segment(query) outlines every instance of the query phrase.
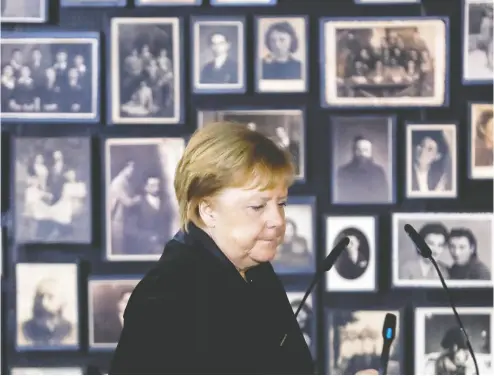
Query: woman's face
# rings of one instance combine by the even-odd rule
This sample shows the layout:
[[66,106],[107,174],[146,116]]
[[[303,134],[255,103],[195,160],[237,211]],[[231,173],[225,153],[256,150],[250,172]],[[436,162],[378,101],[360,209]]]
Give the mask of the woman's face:
[[272,53],[277,57],[284,57],[288,56],[290,52],[291,40],[291,36],[287,33],[282,32],[275,29],[271,34],[269,38],[269,44],[271,48]]
[[484,137],[487,142],[492,144],[494,136],[493,131],[493,118],[491,118],[486,124],[483,130],[484,136]]

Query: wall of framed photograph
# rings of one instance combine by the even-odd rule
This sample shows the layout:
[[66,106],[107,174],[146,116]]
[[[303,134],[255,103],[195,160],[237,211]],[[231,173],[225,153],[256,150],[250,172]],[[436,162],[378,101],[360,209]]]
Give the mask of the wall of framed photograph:
[[[492,339],[494,250],[493,225],[493,1],[487,0],[419,0],[59,0],[1,0],[1,164],[2,374],[105,374],[120,333],[122,309],[140,278],[161,255],[163,244],[176,233],[178,217],[173,184],[174,169],[192,132],[210,122],[229,120],[263,133],[291,153],[297,174],[286,207],[286,236],[273,263],[295,312],[314,273],[337,242],[346,235],[351,241],[333,269],[325,276],[301,308],[298,321],[321,374],[352,374],[363,368],[375,368],[382,347],[381,327],[387,311],[398,315],[398,327],[388,370],[388,374],[431,374],[446,367],[444,357],[458,338],[453,316],[434,270],[419,255],[402,228],[411,223],[431,248],[456,300],[483,373],[494,373]],[[49,331],[40,323],[39,315],[57,315],[57,325]],[[455,371],[470,372],[472,359],[467,359]]]

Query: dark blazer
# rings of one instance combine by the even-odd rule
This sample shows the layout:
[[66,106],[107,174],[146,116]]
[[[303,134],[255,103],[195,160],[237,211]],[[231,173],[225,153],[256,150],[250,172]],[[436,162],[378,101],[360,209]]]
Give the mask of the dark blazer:
[[[296,320],[283,286],[269,263],[262,264],[246,272],[248,282],[243,279],[233,265],[204,232],[191,223],[189,233],[180,232],[167,244],[160,260],[136,287],[128,303],[124,317],[124,327],[112,360],[109,374],[314,374],[314,367],[310,352]],[[284,344],[279,346],[286,333]]]

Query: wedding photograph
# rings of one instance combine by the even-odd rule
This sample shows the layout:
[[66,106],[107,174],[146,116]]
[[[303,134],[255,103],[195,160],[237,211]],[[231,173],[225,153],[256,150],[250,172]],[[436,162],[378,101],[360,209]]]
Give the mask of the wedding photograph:
[[127,0],[60,0],[60,5],[63,7],[125,7],[127,4]]
[[357,108],[399,108],[442,107],[448,104],[448,32],[448,19],[433,17],[403,17],[404,18],[354,18],[345,20],[339,19],[325,18],[320,21],[321,46],[320,57],[321,79],[321,107]]
[[159,259],[164,249],[166,242],[172,238],[179,229],[179,216],[173,183],[176,168],[185,148],[185,141],[181,138],[110,138],[105,140],[105,191],[106,203],[105,207],[106,227],[106,257],[108,261],[154,261]]
[[14,137],[13,145],[14,189],[15,239],[17,243],[71,244],[75,243],[82,244],[91,242],[92,238],[91,217],[92,213],[91,180],[91,146],[89,137]]
[[392,287],[441,288],[441,284],[436,270],[430,261],[419,254],[414,244],[404,230],[405,223],[412,225],[430,248],[434,258],[449,288],[493,288],[492,270],[493,266],[492,253],[493,246],[492,233],[494,213],[393,213],[392,218]]
[[[297,321],[308,346],[313,356],[317,355],[316,354],[316,322],[313,296],[309,295],[303,305],[297,316]],[[302,301],[305,292],[288,291],[287,294],[289,301],[294,313],[296,313],[297,310]]]
[[100,37],[98,32],[56,32],[52,31],[36,32],[19,31],[21,32],[3,32],[1,38],[1,99],[0,114],[2,122],[35,122],[94,123],[100,120],[100,67],[99,61]]
[[494,112],[492,103],[469,103],[469,139],[470,143],[469,150],[469,175],[470,179],[494,179],[494,145],[493,116]]
[[176,124],[181,122],[184,112],[182,106],[183,94],[182,31],[181,19],[172,17],[151,18],[135,17],[117,17],[111,19],[110,34],[110,45],[108,71],[111,82],[111,103],[109,107],[109,121],[113,124]]
[[349,244],[337,260],[334,266],[326,275],[326,291],[348,292],[367,291],[376,291],[377,287],[376,267],[376,250],[377,240],[376,217],[370,216],[326,216],[326,248],[325,257],[345,236],[350,240]]
[[2,23],[23,23],[30,24],[43,23],[47,22],[48,14],[48,6],[49,0],[1,0],[0,4],[1,6],[1,10],[0,14]]

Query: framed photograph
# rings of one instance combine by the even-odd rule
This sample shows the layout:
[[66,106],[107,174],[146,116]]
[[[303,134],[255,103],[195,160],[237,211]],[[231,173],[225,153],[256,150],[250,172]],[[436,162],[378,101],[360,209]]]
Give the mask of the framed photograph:
[[451,124],[429,124],[407,123],[406,128],[406,170],[407,174],[406,195],[407,198],[452,198],[457,197],[457,125],[453,123]]
[[468,85],[475,84],[488,84],[492,85],[494,72],[493,63],[493,39],[492,26],[494,22],[493,11],[494,5],[491,0],[463,0],[463,83]]
[[246,93],[245,41],[245,17],[209,17],[205,16],[192,18],[191,23],[191,32],[193,39],[191,55],[193,59],[192,69],[192,90],[196,93]]
[[123,315],[129,299],[135,287],[141,278],[137,277],[133,278],[125,276],[111,276],[107,277],[90,277],[88,283],[89,305],[89,347],[92,349],[114,349],[118,343],[123,325]]
[[351,375],[366,369],[380,369],[380,357],[383,343],[382,328],[387,313],[391,313],[397,316],[397,321],[395,338],[391,346],[387,374],[392,375],[403,375],[403,341],[401,336],[402,320],[400,311],[396,310],[328,310],[327,316],[328,330],[328,347],[329,352],[327,373],[333,375]]
[[5,122],[75,122],[94,123],[99,121],[100,117],[99,87],[100,65],[99,47],[100,49],[99,33],[91,32],[53,32],[2,32],[1,43],[2,82],[1,89],[1,120]]
[[200,5],[202,4],[202,0],[134,0],[135,7],[136,6],[189,6]]
[[306,134],[305,121],[305,113],[303,109],[230,109],[226,110],[200,110],[198,113],[198,129],[209,123],[221,121],[229,121],[244,124],[253,130],[257,130],[262,133],[271,138],[283,148],[287,149],[293,157],[296,173],[296,180],[302,182],[306,180],[305,143]]
[[84,370],[80,367],[14,367],[10,369],[12,375],[84,375]]
[[385,5],[406,4],[420,4],[422,0],[354,0],[355,4],[359,4],[368,5],[366,4],[373,5]]
[[397,287],[431,287],[442,288],[435,269],[430,261],[420,256],[411,240],[403,229],[405,224],[410,224],[415,228],[430,248],[448,286],[452,288],[492,288],[493,284],[492,273],[493,261],[492,256],[493,242],[492,237],[493,213],[396,213],[392,214],[393,238],[392,258],[393,263],[392,286]]
[[316,197],[289,197],[285,210],[286,227],[284,241],[278,248],[275,258],[271,262],[276,273],[280,275],[287,274],[311,274],[315,272],[316,254],[316,237],[315,233],[316,221],[316,213],[315,211]]
[[85,7],[83,8],[90,7],[125,7],[127,4],[127,0],[60,0],[60,5],[63,7]]
[[49,1],[45,0],[1,0],[1,19],[2,23],[46,23],[48,16],[48,5]]
[[[313,356],[317,355],[316,354],[317,341],[316,337],[317,333],[316,326],[316,319],[313,295],[309,295],[301,309],[297,317],[297,321],[308,346]],[[294,313],[295,313],[303,299],[305,292],[301,291],[288,291],[287,294],[288,298]]]
[[270,16],[268,17],[257,17],[255,22],[256,28],[256,47],[257,53],[256,60],[256,92],[306,92],[308,87],[308,16],[302,16],[293,17],[287,16]]
[[[459,327],[450,307],[423,307],[415,309],[415,352],[415,375],[423,374],[428,375],[453,374],[476,375],[473,359],[469,353],[463,333]],[[479,374],[485,375],[494,373],[494,359],[492,347],[493,339],[493,315],[494,309],[490,307],[458,307],[457,309],[468,336],[479,367]]]
[[272,6],[277,4],[277,0],[210,0],[210,5],[213,6]]
[[494,108],[492,103],[469,103],[469,139],[470,143],[469,152],[469,175],[471,179],[494,179],[494,166],[493,161],[494,157],[493,142],[493,110]]
[[333,185],[332,190],[332,204],[389,204],[394,203],[396,198],[395,179],[395,118],[386,116],[353,116],[349,117],[331,117],[332,151],[332,161],[331,168]]
[[179,229],[179,216],[173,183],[176,168],[185,148],[185,141],[181,138],[114,138],[106,140],[105,145],[106,236],[106,256],[108,261],[149,261],[158,260],[162,253],[166,242],[171,239]]
[[13,139],[14,180],[15,238],[18,243],[61,243],[65,244],[80,243],[90,243],[92,238],[91,217],[91,149],[89,137],[18,137]]
[[321,85],[321,106],[326,107],[394,107],[440,107],[448,104],[448,93],[446,85],[448,78],[448,22],[447,18],[423,17],[410,17],[404,18],[395,17],[391,18],[321,19],[321,76],[323,81]]
[[111,80],[109,120],[114,124],[173,124],[180,123],[183,117],[183,91],[182,52],[183,40],[181,19],[172,17],[152,18],[138,17],[120,18],[111,18],[110,62],[108,74]]
[[16,351],[35,350],[53,351],[58,350],[77,350],[79,346],[78,264],[73,263],[17,263],[16,269]]
[[328,216],[326,219],[326,251],[325,256],[345,237],[349,237],[350,243],[339,257],[333,268],[327,273],[326,282],[326,291],[335,291],[351,292],[360,291],[376,291],[376,250],[377,242],[376,217],[370,216]]

